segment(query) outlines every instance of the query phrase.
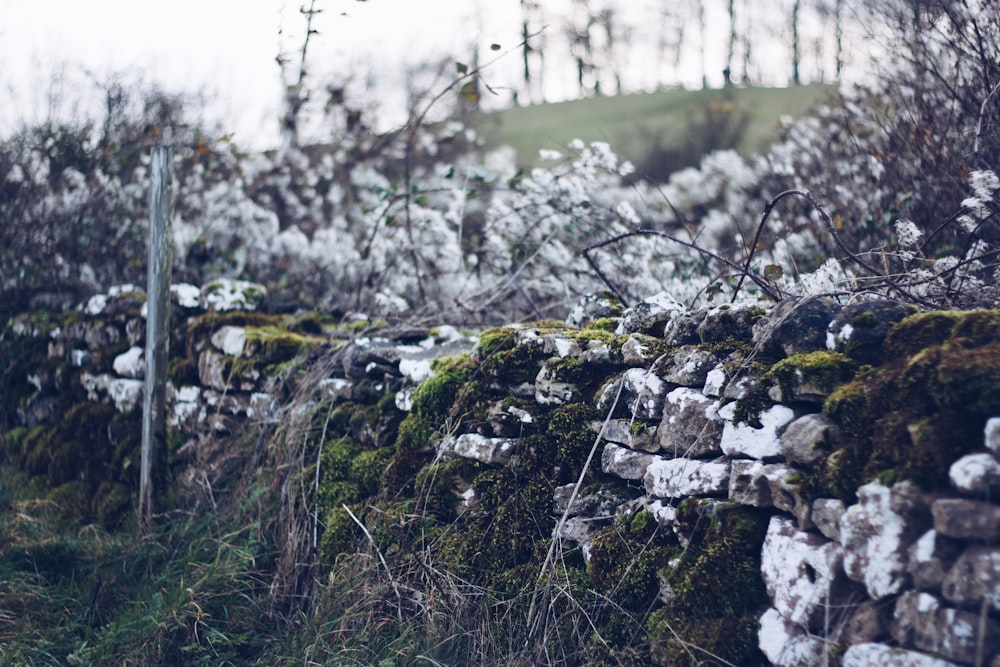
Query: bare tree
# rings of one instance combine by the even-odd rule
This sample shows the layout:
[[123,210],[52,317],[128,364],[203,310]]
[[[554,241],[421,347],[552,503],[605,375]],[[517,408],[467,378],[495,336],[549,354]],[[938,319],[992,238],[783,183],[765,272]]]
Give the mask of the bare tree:
[[[302,111],[309,98],[309,93],[306,84],[307,72],[307,56],[311,37],[319,32],[313,26],[314,18],[324,10],[316,8],[316,0],[311,0],[308,8],[302,6],[299,11],[306,19],[306,29],[298,55],[297,67],[293,67],[291,58],[281,51],[275,58],[281,70],[281,78],[285,88],[280,129],[283,147],[288,148],[299,147],[300,118]],[[285,32],[282,24],[279,28],[279,37]]]

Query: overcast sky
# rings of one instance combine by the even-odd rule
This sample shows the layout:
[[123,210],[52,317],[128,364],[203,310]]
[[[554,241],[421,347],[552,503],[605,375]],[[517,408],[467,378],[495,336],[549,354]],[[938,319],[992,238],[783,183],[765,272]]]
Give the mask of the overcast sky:
[[[209,121],[221,121],[242,145],[261,147],[276,144],[281,82],[275,58],[280,49],[292,55],[300,45],[304,22],[298,11],[305,0],[0,0],[0,89],[9,100],[0,105],[0,134],[19,121],[43,119],[53,90],[62,103],[79,99],[81,81],[106,81],[109,72],[123,73],[128,81],[140,75],[172,91],[201,89],[209,95]],[[520,0],[318,0],[317,5],[325,10],[316,23],[320,32],[309,49],[314,84],[351,71],[358,79],[374,73],[381,93],[379,114],[384,125],[404,119],[403,68],[449,54],[466,60],[474,43],[486,57],[497,55],[488,48],[494,42],[510,53],[486,72],[487,83],[499,89],[519,82]],[[706,3],[709,30],[706,68],[712,85],[720,84],[727,23],[723,2]],[[629,89],[649,88],[658,83],[657,57],[636,51],[634,39],[623,67]],[[547,56],[546,98],[565,98],[576,93],[572,62],[567,57],[565,66]],[[649,7],[663,7],[662,1],[626,0],[617,4],[625,22],[654,35],[661,29]],[[786,57],[780,10],[771,12],[778,25],[774,33],[756,29],[755,57],[763,63]],[[763,6],[780,9],[787,0],[743,0],[743,20],[760,20]],[[702,61],[695,46],[681,76],[685,85],[700,85]],[[547,14],[554,17],[570,0],[543,0]],[[61,92],[54,74],[62,71],[73,84]],[[547,26],[548,42],[560,39],[561,24]],[[770,83],[783,81],[784,64]]]
[[[145,79],[159,81],[172,90],[202,88],[213,94],[217,114],[232,119],[245,142],[254,131],[273,132],[281,86],[275,57],[281,48],[291,52],[299,45],[304,23],[298,13],[302,0],[175,0],[155,2],[143,0],[0,0],[0,84],[12,94],[0,111],[5,128],[13,121],[43,116],[53,72],[65,67],[73,80],[89,74],[102,81],[108,71],[141,72]],[[317,73],[337,66],[379,71],[400,70],[403,62],[416,62],[447,50],[461,52],[479,35],[485,41],[511,47],[519,40],[517,0],[372,0],[368,2],[328,0],[316,4],[326,10],[317,23],[320,31],[309,51]],[[476,21],[477,8],[483,10],[483,19]],[[284,27],[285,37],[279,38],[278,27]]]

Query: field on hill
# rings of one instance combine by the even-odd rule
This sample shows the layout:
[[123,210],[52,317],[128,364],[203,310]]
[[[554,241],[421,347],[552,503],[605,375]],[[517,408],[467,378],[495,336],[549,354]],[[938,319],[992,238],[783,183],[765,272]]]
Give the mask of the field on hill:
[[659,92],[609,96],[515,108],[483,114],[475,125],[489,146],[510,145],[517,151],[519,167],[537,166],[539,149],[561,150],[575,137],[587,142],[606,140],[617,154],[641,165],[651,149],[657,146],[676,149],[691,139],[692,127],[714,128],[722,132],[745,118],[745,130],[734,146],[744,155],[761,151],[777,138],[781,115],[798,116],[836,91],[832,85],[816,85],[782,88],[741,88],[693,90],[677,89]]

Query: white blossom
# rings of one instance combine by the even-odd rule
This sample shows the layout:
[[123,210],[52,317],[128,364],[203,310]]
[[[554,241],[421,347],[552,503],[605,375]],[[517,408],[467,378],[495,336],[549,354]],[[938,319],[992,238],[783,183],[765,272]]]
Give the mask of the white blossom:
[[913,222],[907,219],[899,219],[895,224],[895,228],[899,243],[904,248],[912,248],[917,245],[923,233]]

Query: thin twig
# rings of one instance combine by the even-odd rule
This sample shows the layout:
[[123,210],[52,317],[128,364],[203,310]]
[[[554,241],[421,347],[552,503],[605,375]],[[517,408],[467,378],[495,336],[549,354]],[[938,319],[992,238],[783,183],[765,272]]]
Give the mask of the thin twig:
[[362,531],[375,551],[385,571],[396,596],[398,601],[397,612],[398,619],[401,625],[403,621],[402,614],[402,597],[391,571],[383,555],[376,545],[372,536],[366,527],[355,515],[346,504],[342,503],[341,507],[346,511],[349,516]]

